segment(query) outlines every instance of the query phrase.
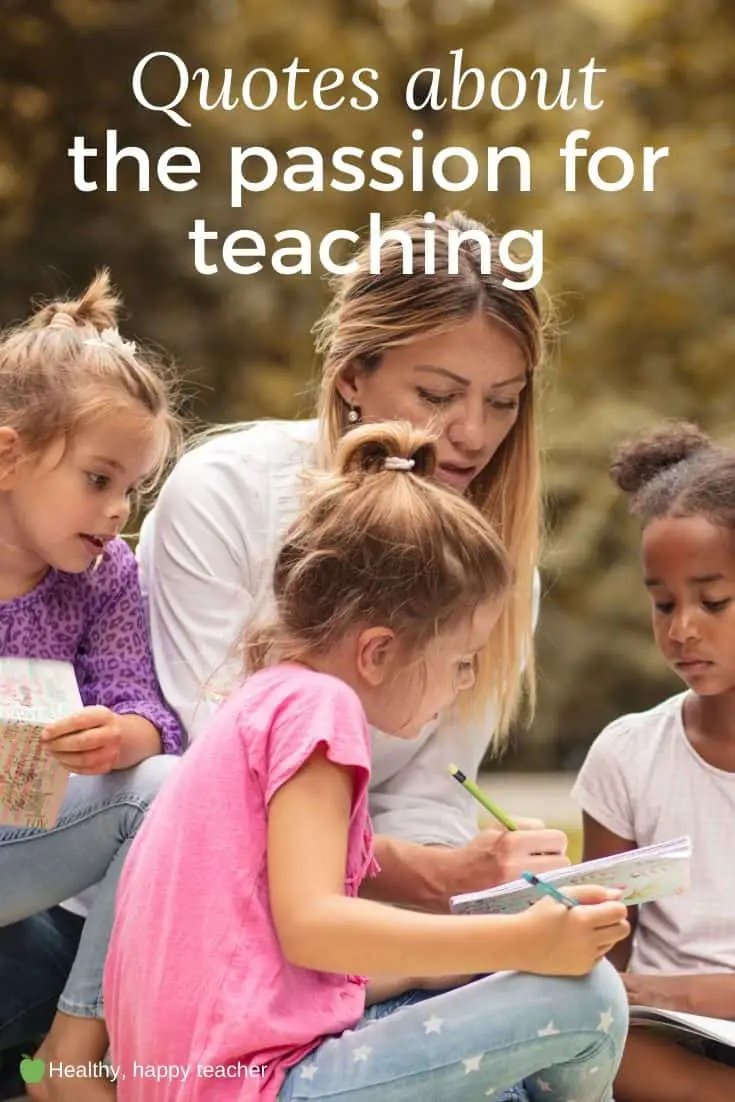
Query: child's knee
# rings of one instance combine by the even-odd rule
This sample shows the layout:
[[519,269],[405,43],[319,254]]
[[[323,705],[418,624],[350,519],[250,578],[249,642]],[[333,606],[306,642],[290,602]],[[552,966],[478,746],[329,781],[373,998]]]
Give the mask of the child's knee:
[[585,1017],[599,1029],[607,1033],[621,1054],[624,1045],[628,1027],[629,1013],[627,995],[622,981],[617,971],[607,960],[603,960],[593,968],[591,972],[580,981],[580,997],[583,1004]]
[[134,794],[137,802],[144,806],[148,806],[175,772],[180,762],[180,757],[162,754],[149,757],[131,769],[128,786]]

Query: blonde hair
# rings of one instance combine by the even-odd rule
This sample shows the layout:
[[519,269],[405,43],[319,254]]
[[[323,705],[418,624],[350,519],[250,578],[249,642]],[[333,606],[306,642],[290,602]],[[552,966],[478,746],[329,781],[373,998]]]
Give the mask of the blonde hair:
[[[299,516],[288,531],[274,568],[275,622],[270,627],[255,629],[246,637],[247,667],[254,670],[273,660],[286,661],[327,651],[354,625],[390,626],[409,653],[418,654],[435,634],[470,616],[478,602],[502,598],[511,586],[512,572],[505,550],[489,523],[468,500],[432,480],[437,454],[430,434],[399,421],[361,426],[345,436],[337,445],[333,472],[314,472]],[[391,468],[391,460],[405,460],[400,469]]]
[[[369,371],[378,369],[385,351],[452,330],[479,312],[490,324],[500,325],[514,337],[524,357],[528,380],[520,395],[517,421],[484,471],[473,482],[466,495],[498,531],[513,565],[516,583],[512,599],[507,602],[498,626],[481,659],[473,696],[478,705],[490,698],[497,716],[494,745],[500,747],[524,703],[529,718],[535,706],[535,671],[533,641],[533,603],[534,573],[539,553],[540,509],[540,465],[534,413],[534,391],[544,353],[547,323],[535,290],[519,291],[503,286],[503,280],[514,278],[496,258],[490,273],[482,272],[479,233],[489,234],[488,228],[456,211],[435,224],[435,275],[423,271],[423,220],[415,215],[395,223],[392,228],[405,231],[412,239],[415,272],[404,274],[402,246],[393,240],[382,245],[380,275],[371,274],[367,246],[356,255],[357,270],[334,281],[334,299],[315,327],[316,345],[324,360],[318,405],[320,462],[328,467],[347,428],[349,407],[338,391],[338,381],[350,363]],[[459,248],[459,273],[446,274],[449,230],[467,234]]]
[[161,479],[170,458],[180,449],[182,426],[175,411],[169,374],[158,359],[121,338],[117,329],[117,315],[121,301],[110,285],[109,272],[101,270],[78,299],[50,302],[24,322],[0,333],[0,424],[16,430],[28,455],[38,455],[58,439],[70,439],[81,426],[120,407],[122,397],[137,402],[160,422],[164,436],[162,454],[144,489],[151,489]]

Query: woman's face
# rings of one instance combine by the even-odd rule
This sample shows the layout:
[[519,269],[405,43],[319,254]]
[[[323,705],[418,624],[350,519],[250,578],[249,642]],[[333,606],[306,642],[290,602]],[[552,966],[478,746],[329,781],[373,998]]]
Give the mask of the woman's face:
[[415,427],[428,427],[438,434],[438,480],[464,493],[475,477],[486,467],[517,421],[520,396],[527,383],[526,366],[520,347],[506,329],[478,315],[445,333],[421,339],[403,347],[387,350],[376,369],[348,371],[338,384],[342,397],[359,410],[362,422],[399,419],[411,422]]

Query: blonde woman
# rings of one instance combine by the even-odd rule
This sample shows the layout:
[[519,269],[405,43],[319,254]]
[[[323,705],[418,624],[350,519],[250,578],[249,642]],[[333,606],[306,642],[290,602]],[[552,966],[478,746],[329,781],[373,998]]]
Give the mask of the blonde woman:
[[[376,898],[444,911],[451,894],[514,878],[524,867],[539,872],[566,863],[564,834],[536,827],[514,833],[479,831],[472,799],[447,776],[447,762],[456,761],[467,775],[474,777],[492,739],[499,743],[522,705],[533,702],[534,583],[539,523],[539,465],[535,433],[535,395],[544,348],[544,323],[536,292],[511,290],[502,284],[511,274],[494,263],[492,274],[481,274],[480,240],[489,230],[455,213],[436,225],[436,275],[423,274],[421,219],[411,217],[393,227],[409,235],[414,245],[414,274],[403,274],[403,248],[397,239],[383,244],[380,275],[370,274],[368,249],[358,252],[356,270],[338,281],[332,303],[315,329],[323,369],[316,420],[301,422],[263,421],[216,436],[190,451],[177,465],[143,527],[139,550],[142,585],[147,594],[154,659],[164,694],[192,740],[198,737],[225,692],[239,679],[243,658],[236,645],[248,624],[261,617],[270,602],[272,570],[283,536],[299,510],[307,468],[330,466],[340,438],[357,424],[397,418],[437,432],[437,480],[468,496],[493,523],[508,550],[516,579],[515,593],[480,664],[472,717],[452,711],[426,725],[416,743],[399,742],[374,731],[370,806],[378,836],[376,854],[382,872],[367,889]],[[447,254],[458,246],[459,274],[447,274]]]

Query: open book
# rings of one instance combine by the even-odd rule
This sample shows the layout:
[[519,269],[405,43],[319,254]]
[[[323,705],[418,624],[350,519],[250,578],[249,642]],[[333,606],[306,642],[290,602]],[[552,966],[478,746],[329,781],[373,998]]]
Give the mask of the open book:
[[648,1026],[666,1033],[672,1040],[685,1045],[691,1044],[693,1039],[702,1039],[714,1042],[727,1048],[735,1050],[735,1021],[702,1016],[681,1012],[664,1010],[647,1006],[630,1006],[630,1026]]
[[[628,905],[641,904],[667,895],[681,893],[689,887],[691,850],[691,838],[683,837],[612,856],[591,861],[543,874],[539,878],[552,884],[561,890],[571,885],[594,884],[622,890],[622,901]],[[539,900],[540,894],[523,880],[517,880],[494,888],[455,896],[451,900],[451,910],[456,913],[489,914],[507,914],[522,911]]]
[[70,775],[43,746],[40,736],[45,726],[79,711],[83,707],[73,667],[70,663],[36,659],[0,658],[0,824],[48,828],[56,822]]

